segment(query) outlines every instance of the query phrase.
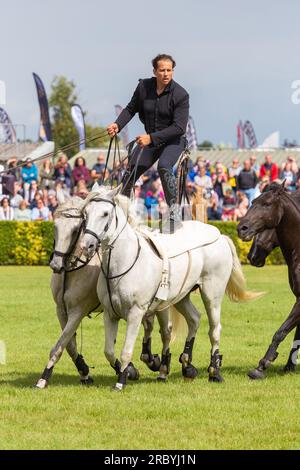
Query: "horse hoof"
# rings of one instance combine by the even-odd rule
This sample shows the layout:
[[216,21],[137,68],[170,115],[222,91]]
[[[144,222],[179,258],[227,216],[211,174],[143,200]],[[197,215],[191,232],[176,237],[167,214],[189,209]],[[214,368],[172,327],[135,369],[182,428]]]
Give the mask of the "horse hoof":
[[224,382],[224,380],[222,376],[221,375],[217,375],[215,376],[210,376],[208,380],[209,382],[220,383]]
[[131,363],[130,362],[127,368],[128,378],[130,380],[138,380],[140,376],[139,371],[134,367],[135,366]]
[[261,370],[257,369],[253,369],[248,372],[248,377],[253,380],[261,380],[265,378],[265,376],[263,372]]
[[284,368],[283,371],[285,373],[289,373],[294,372],[296,371],[296,367],[295,365],[291,363],[287,363]]
[[40,378],[36,384],[35,383],[35,388],[41,389],[45,389],[47,387],[48,383],[46,380],[41,378],[41,380]]
[[119,392],[120,392],[124,389],[125,385],[120,383],[116,383],[112,388],[112,391]]
[[81,385],[88,386],[93,384],[94,382],[93,378],[89,376],[86,378],[81,378],[80,381]]
[[158,376],[156,380],[158,381],[156,382],[165,383],[167,382],[167,377],[165,376]]
[[182,368],[182,374],[185,379],[194,379],[198,374],[198,370],[191,364],[190,364],[185,367]]

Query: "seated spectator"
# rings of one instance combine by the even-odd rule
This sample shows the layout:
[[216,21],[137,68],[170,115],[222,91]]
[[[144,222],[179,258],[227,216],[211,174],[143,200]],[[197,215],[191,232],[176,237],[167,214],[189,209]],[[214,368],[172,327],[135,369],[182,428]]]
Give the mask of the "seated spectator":
[[71,185],[71,181],[72,171],[70,166],[68,162],[67,156],[65,154],[61,154],[56,165],[55,164],[54,173],[54,178],[56,183],[60,183],[60,184],[64,191],[65,191],[69,194],[70,193]]
[[21,192],[21,188],[19,182],[17,181],[14,182],[13,192],[12,196],[10,200],[10,204],[13,209],[15,209],[19,208],[20,204],[20,202],[24,200],[24,199],[20,193]]
[[75,189],[74,196],[81,197],[79,198],[85,199],[88,194],[89,190],[88,192],[87,186],[85,180],[81,179],[83,180],[79,180]]
[[94,165],[93,166],[91,172],[91,177],[94,181],[95,182],[99,179],[102,171],[105,167],[105,158],[103,154],[99,154],[97,158],[97,163]]
[[250,158],[250,164],[251,168],[255,173],[257,177],[258,178],[259,178],[260,172],[260,167],[258,163],[256,162],[257,158],[256,155],[251,155]]
[[4,196],[1,200],[0,213],[0,220],[2,221],[9,220],[13,220],[14,218],[14,211],[12,207],[10,207],[10,202],[8,197]]
[[21,175],[23,183],[27,183],[29,184],[33,181],[37,181],[38,179],[38,170],[37,166],[33,163],[31,158],[27,158],[26,161],[26,165],[22,167],[21,171]]
[[161,180],[157,179],[156,180],[152,182],[151,188],[152,189],[147,192],[145,200],[145,205],[148,211],[149,217],[152,218],[157,219],[158,217],[158,208],[159,198],[164,198],[163,192],[161,191],[160,190],[160,181]]
[[247,212],[249,206],[249,202],[247,197],[245,193],[241,191],[237,191],[237,207],[235,208],[233,217],[233,221],[237,221],[241,219]]
[[222,216],[222,220],[225,221],[232,221],[234,216],[234,213],[236,205],[236,197],[233,189],[228,188],[225,192],[224,198],[223,199]]
[[41,197],[40,197],[37,202],[37,207],[34,207],[32,210],[32,220],[35,221],[47,221],[52,220],[51,212],[50,212],[49,208],[45,206],[43,201]]
[[290,156],[288,156],[285,162],[282,163],[281,167],[281,171],[285,171],[284,170],[286,163],[289,163],[291,166],[291,170],[294,175],[297,175],[299,170],[298,166],[294,157]]
[[247,195],[247,201],[248,199],[250,206],[254,198],[255,192],[255,191],[258,181],[258,179],[255,172],[251,167],[250,160],[245,160],[244,165],[244,167],[237,177],[237,187],[239,191],[241,191]]
[[14,176],[16,181],[21,182],[21,169],[19,166],[17,169],[18,161],[18,160],[16,156],[12,156],[7,162],[8,175],[9,174],[15,175]]
[[212,179],[214,192],[216,192],[218,196],[219,201],[219,205],[222,206],[224,196],[223,187],[224,183],[227,183],[228,179],[227,173],[224,170],[224,166],[219,162],[217,162],[216,165],[215,169],[215,173],[212,175]]
[[44,197],[47,195],[47,191],[54,188],[54,169],[50,159],[46,159],[43,163],[42,168],[40,174],[40,183],[39,187],[40,187],[43,193]]
[[52,215],[53,215],[58,206],[58,201],[56,195],[49,193],[48,196],[48,207]]
[[210,198],[210,194],[213,188],[211,177],[206,174],[206,167],[203,165],[199,167],[199,174],[195,175],[194,180],[195,185],[202,187],[208,195]]
[[218,194],[214,191],[213,191],[211,195],[211,198],[208,200],[207,215],[208,220],[221,220],[222,212],[222,207],[219,202]]
[[24,198],[30,206],[31,210],[32,208],[37,206],[37,200],[36,196],[38,195],[40,197],[42,196],[42,192],[38,189],[38,185],[36,181],[34,179],[28,187],[28,183],[24,183]]
[[74,185],[78,185],[77,184],[80,180],[84,180],[86,184],[87,183],[88,183],[90,179],[90,173],[86,165],[85,159],[82,157],[78,157],[75,161],[74,167],[72,173],[73,178],[74,182]]
[[264,179],[264,176],[269,176],[271,182],[278,178],[278,166],[274,163],[272,161],[272,155],[269,154],[265,156],[265,163],[261,165],[260,172],[260,179]]
[[281,180],[285,180],[285,186],[291,191],[295,190],[296,188],[296,174],[293,173],[292,168],[292,164],[288,161],[287,161],[282,168],[281,172],[280,173],[280,178]]
[[20,202],[18,209],[17,207],[14,212],[14,220],[19,221],[31,221],[32,219],[32,212],[30,208],[28,208],[27,203],[24,199]]
[[228,174],[229,182],[233,190],[236,192],[237,188],[237,181],[236,181],[239,174],[242,169],[243,168],[239,165],[239,161],[236,157],[232,159],[232,164],[228,169]]

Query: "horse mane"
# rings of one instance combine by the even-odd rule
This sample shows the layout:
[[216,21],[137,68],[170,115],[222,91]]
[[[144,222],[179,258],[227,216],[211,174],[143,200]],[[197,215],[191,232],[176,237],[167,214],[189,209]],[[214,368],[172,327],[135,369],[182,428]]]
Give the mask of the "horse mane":
[[[140,221],[136,212],[134,204],[129,198],[119,193],[113,197],[113,200],[116,204],[121,209],[128,220],[128,222],[133,228],[137,227],[143,223]],[[104,187],[100,191],[94,192],[90,192],[87,196],[80,208],[84,210],[87,205],[92,201],[97,199],[97,198],[101,197],[105,198],[106,194],[110,192],[111,190]]]
[[278,192],[283,191],[288,192],[287,188],[278,183],[274,181],[268,185],[263,189],[262,193],[265,193],[271,191]]
[[136,211],[134,204],[129,198],[121,194],[118,194],[114,199],[115,203],[121,208],[124,214],[127,218],[128,219],[128,223],[134,228],[140,226],[142,223],[137,214]]
[[76,196],[68,198],[64,203],[63,203],[58,206],[54,213],[54,219],[59,218],[62,214],[64,212],[68,210],[75,209],[79,211],[81,208],[82,203],[82,199]]

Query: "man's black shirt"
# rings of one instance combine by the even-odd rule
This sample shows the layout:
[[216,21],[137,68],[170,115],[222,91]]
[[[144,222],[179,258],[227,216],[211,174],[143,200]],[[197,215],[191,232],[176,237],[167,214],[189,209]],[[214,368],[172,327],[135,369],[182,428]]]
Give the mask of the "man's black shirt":
[[152,144],[156,147],[167,143],[175,138],[185,134],[187,124],[189,115],[189,96],[185,89],[178,84],[173,80],[167,85],[162,93],[158,95],[156,89],[156,77],[151,77],[153,78],[140,80],[138,85],[128,105],[121,113],[117,119],[116,122],[120,130],[130,121],[138,111],[139,117],[143,124],[147,133],[151,135]]

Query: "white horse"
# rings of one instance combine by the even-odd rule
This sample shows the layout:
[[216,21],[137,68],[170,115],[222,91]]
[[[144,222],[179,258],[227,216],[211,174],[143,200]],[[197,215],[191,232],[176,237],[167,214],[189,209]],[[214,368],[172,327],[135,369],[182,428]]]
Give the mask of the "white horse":
[[[98,296],[104,309],[105,339],[105,355],[111,365],[116,361],[114,349],[119,318],[127,320],[126,336],[121,355],[121,367],[115,389],[121,391],[126,383],[127,376],[126,369],[131,360],[136,339],[142,319],[153,312],[173,304],[186,319],[188,326],[188,334],[184,350],[180,357],[184,377],[193,378],[198,373],[191,363],[193,346],[200,319],[200,314],[190,300],[190,293],[196,286],[200,287],[201,296],[209,319],[209,335],[211,343],[211,360],[208,371],[210,381],[222,381],[220,370],[222,356],[219,354],[221,302],[226,291],[231,300],[240,301],[255,298],[258,294],[247,292],[245,288],[245,281],[233,242],[226,236],[214,233],[215,242],[186,251],[178,249],[178,255],[169,259],[169,268],[170,274],[168,295],[165,301],[157,300],[156,295],[162,279],[162,261],[149,241],[142,235],[141,231],[128,223],[128,217],[124,208],[129,200],[123,196],[117,195],[117,190],[112,190],[101,194],[91,193],[86,200],[86,227],[81,246],[87,256],[93,256],[100,242],[102,250],[102,270],[99,277],[97,288]],[[176,245],[178,238],[188,245],[188,238],[195,244],[195,239],[199,236],[199,244],[203,232],[215,228],[195,221],[184,222],[184,228],[171,235],[160,234],[160,240],[165,247]]]
[[[102,310],[97,294],[97,284],[101,267],[100,257],[96,255],[90,259],[81,260],[82,256],[79,247],[84,221],[81,208],[84,203],[82,199],[76,197],[65,199],[62,194],[58,192],[59,206],[55,213],[54,221],[55,227],[55,245],[50,266],[53,271],[51,282],[51,287],[53,298],[56,304],[57,315],[62,329],[62,334],[55,346],[51,349],[48,363],[36,385],[39,388],[44,388],[48,385],[55,365],[66,348],[80,375],[81,384],[92,384],[93,380],[89,373],[89,368],[82,355],[78,353],[75,333],[83,318],[93,312]],[[163,354],[161,362],[159,355],[151,353],[151,336],[153,328],[154,316],[143,321],[145,334],[143,340],[143,346],[141,358],[152,371],[163,369],[164,356],[168,351],[171,333],[171,327],[168,320],[168,310],[157,313],[163,344]],[[138,379],[139,373],[131,363],[128,370],[128,378],[133,380]],[[119,374],[120,364],[117,358],[112,366]],[[73,261],[77,268],[70,270]],[[164,378],[163,370],[159,375]]]

